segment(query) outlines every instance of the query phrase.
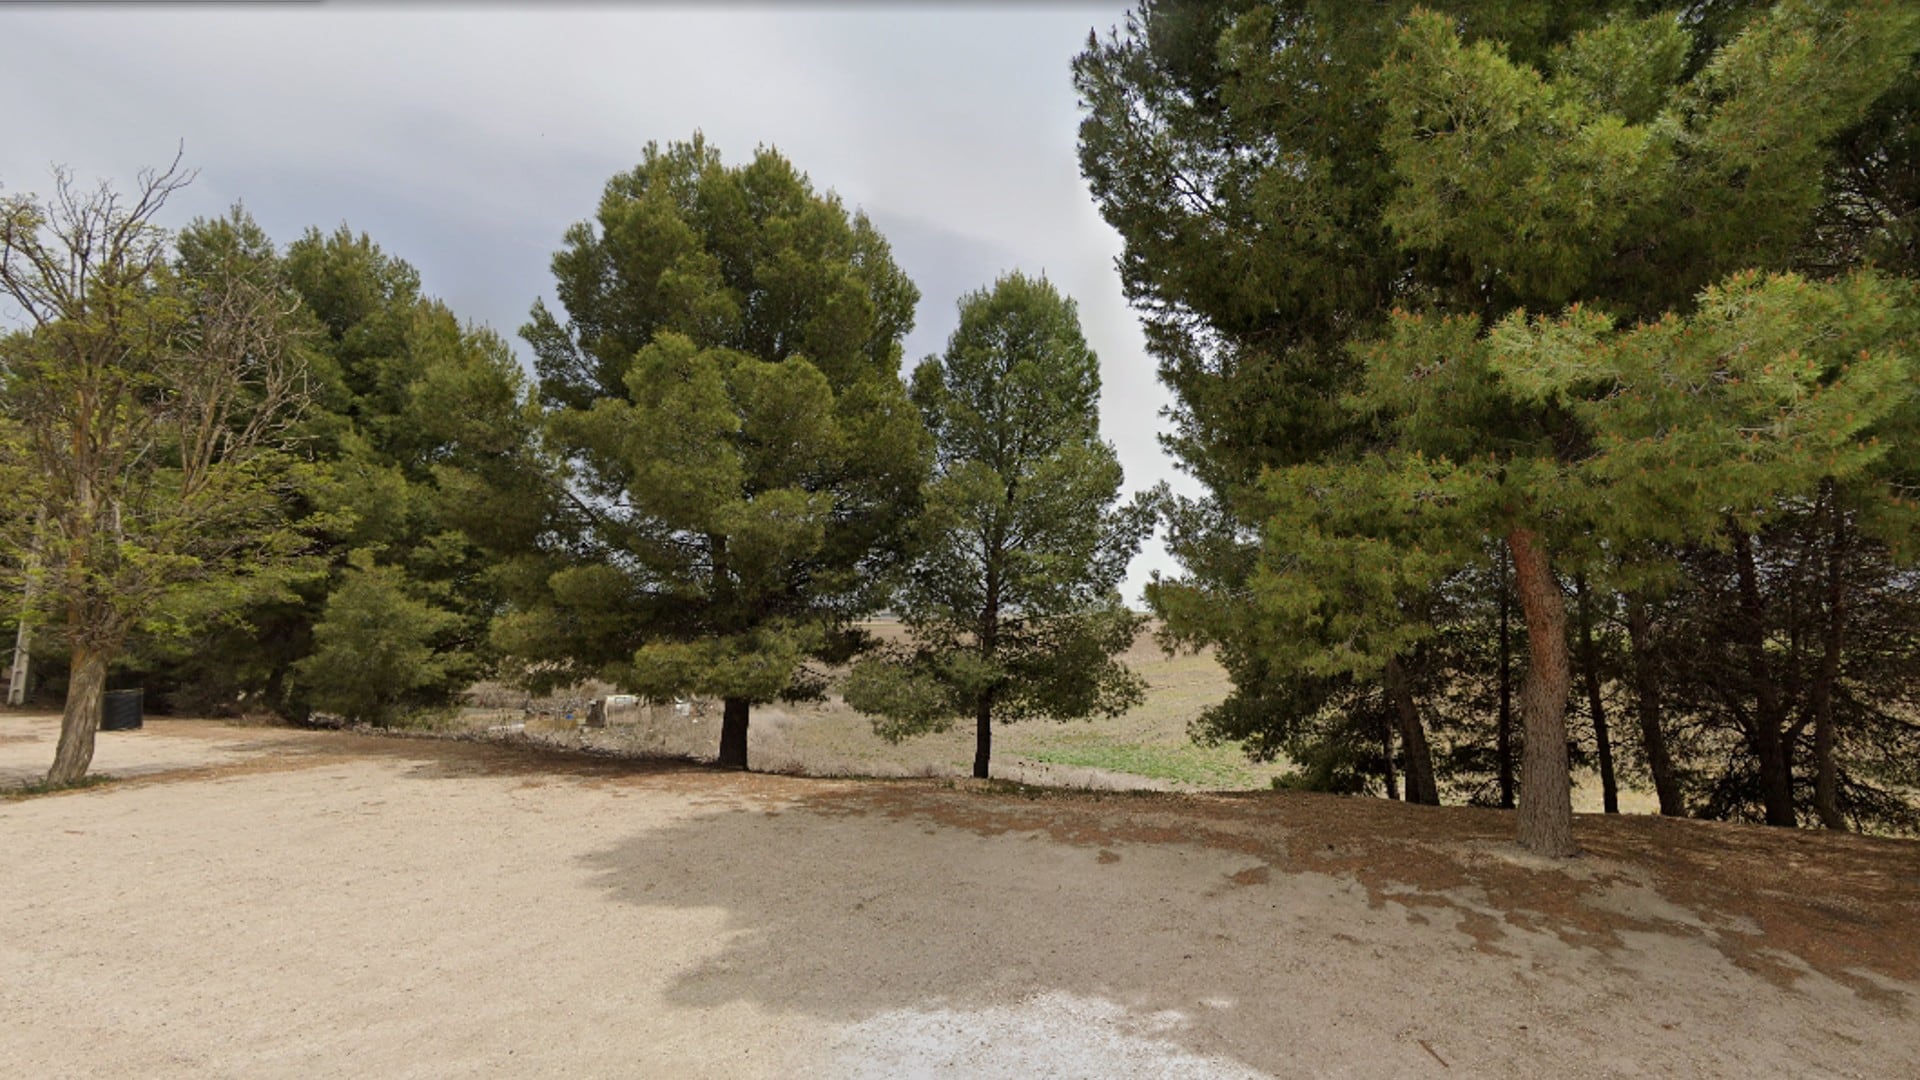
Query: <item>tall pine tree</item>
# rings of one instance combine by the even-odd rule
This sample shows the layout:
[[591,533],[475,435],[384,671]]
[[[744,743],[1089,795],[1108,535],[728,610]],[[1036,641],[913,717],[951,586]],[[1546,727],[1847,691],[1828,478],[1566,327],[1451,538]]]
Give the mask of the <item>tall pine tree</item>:
[[[1077,68],[1091,114],[1082,131],[1083,164],[1109,217],[1129,239],[1129,284],[1156,321],[1164,372],[1184,401],[1180,442],[1215,495],[1191,511],[1190,567],[1237,566],[1247,577],[1166,583],[1155,594],[1177,632],[1208,640],[1251,636],[1249,623],[1359,675],[1432,628],[1392,618],[1492,533],[1508,547],[1529,642],[1521,837],[1537,851],[1568,852],[1564,716],[1570,673],[1562,573],[1599,557],[1600,510],[1658,511],[1590,498],[1599,421],[1573,407],[1587,389],[1526,390],[1527,372],[1555,364],[1553,335],[1485,334],[1526,311],[1557,313],[1579,302],[1626,325],[1680,311],[1684,326],[1703,296],[1750,297],[1772,311],[1795,286],[1732,283],[1715,295],[1701,291],[1740,268],[1792,265],[1826,199],[1830,141],[1862,120],[1911,68],[1915,21],[1899,7],[1790,3],[1759,13],[1734,8],[1640,17],[1602,5],[1460,5],[1449,15],[1282,3],[1252,6],[1224,27],[1180,5],[1148,5],[1127,39],[1090,47]],[[1284,592],[1302,551],[1347,569],[1322,575],[1323,589],[1345,578],[1371,589],[1371,613],[1346,613],[1370,626],[1402,628],[1346,658],[1293,601],[1216,616],[1206,599]],[[1243,273],[1207,276],[1195,269],[1209,246],[1244,259]],[[1259,542],[1230,560],[1213,553],[1244,541],[1246,524],[1262,524]],[[1777,443],[1805,449],[1826,436],[1797,428]],[[1262,662],[1283,680],[1302,664]],[[1305,438],[1274,437],[1320,417]],[[1874,306],[1859,288],[1831,294]]]
[[934,436],[935,468],[925,490],[923,515],[915,524],[918,554],[894,605],[910,635],[910,645],[854,667],[845,692],[849,705],[877,715],[876,728],[891,739],[947,727],[963,716],[975,724],[974,777],[989,776],[994,723],[1036,717],[1061,720],[1118,714],[1141,699],[1143,683],[1112,657],[1130,646],[1143,620],[1125,607],[1116,588],[1155,517],[1151,497],[1120,504],[1120,463],[1098,432],[1099,367],[1080,330],[1075,305],[1046,281],[1014,273],[960,300],[960,320],[943,356],[927,358],[914,372],[913,396]]
[[904,521],[911,515],[927,462],[927,436],[900,380],[901,338],[910,328],[917,294],[864,214],[852,214],[771,149],[731,168],[697,135],[689,142],[649,147],[637,168],[610,179],[594,222],[573,226],[553,264],[564,323],[541,302],[523,333],[534,349],[550,445],[568,469],[568,488],[541,545],[506,568],[518,607],[495,624],[494,641],[529,664],[530,677],[555,683],[595,675],[647,695],[701,694],[724,699],[719,763],[744,769],[751,704],[822,693],[821,661],[842,660],[860,640],[853,624],[883,602],[899,563]]

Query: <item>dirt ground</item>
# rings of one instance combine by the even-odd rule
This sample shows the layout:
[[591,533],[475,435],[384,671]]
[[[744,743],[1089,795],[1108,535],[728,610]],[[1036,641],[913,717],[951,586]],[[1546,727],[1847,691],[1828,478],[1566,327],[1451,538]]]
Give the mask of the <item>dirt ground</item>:
[[[1920,1076],[1920,844],[1639,817],[1578,821],[1584,858],[1549,863],[1518,852],[1502,813],[1303,794],[1074,793],[940,780],[852,781],[716,773],[693,765],[564,756],[516,747],[150,719],[144,731],[103,733],[95,767],[123,779],[76,793],[0,801],[0,1075],[120,1077],[759,1076],[847,1077]],[[0,785],[37,775],[52,757],[53,717],[0,714]]]

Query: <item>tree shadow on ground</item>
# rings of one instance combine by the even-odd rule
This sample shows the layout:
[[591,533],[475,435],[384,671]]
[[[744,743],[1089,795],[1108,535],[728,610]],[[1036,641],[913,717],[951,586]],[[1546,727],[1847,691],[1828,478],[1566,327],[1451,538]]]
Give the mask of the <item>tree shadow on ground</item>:
[[[1773,871],[1773,848],[1694,834],[1677,843],[1667,824],[1582,821],[1581,838],[1597,856],[1562,864],[1525,858],[1506,840],[1511,818],[1497,812],[1433,811],[1363,800],[1283,796],[1251,798],[1046,794],[1036,799],[998,788],[909,783],[825,785],[791,782],[763,808],[743,806],[641,833],[584,861],[614,900],[640,906],[725,909],[730,922],[707,959],[674,979],[669,1000],[702,1010],[742,1001],[849,1023],[900,1008],[974,1010],[1048,991],[1107,1000],[1188,1049],[1279,1072],[1322,1072],[1358,1047],[1370,1048],[1364,1072],[1430,1069],[1440,1053],[1489,1069],[1522,1068],[1579,1041],[1604,1061],[1623,1030],[1637,1033],[1634,1055],[1658,1072],[1689,1062],[1708,1070],[1772,1068],[1767,1050],[1702,1043],[1699,1022],[1741,1017],[1758,996],[1781,1001],[1812,970],[1837,978],[1874,1009],[1903,1015],[1910,995],[1887,981],[1915,978],[1920,944],[1886,949],[1886,935],[1920,894],[1914,883],[1853,894],[1851,919],[1778,939],[1769,936],[1777,919],[1745,910],[1735,894],[1744,876]],[[1915,849],[1851,839],[1804,856],[1855,883],[1878,880]],[[1726,887],[1695,882],[1679,903],[1663,893],[1710,856]],[[1807,914],[1787,903],[1785,923]]]
[[[216,744],[215,749],[232,755],[229,759],[196,765],[167,765],[121,774],[120,779],[132,785],[178,783],[329,766],[367,760],[395,762],[412,766],[406,775],[413,780],[492,777],[550,777],[602,781],[674,775],[725,776],[706,762],[688,757],[605,753],[552,746],[530,739],[477,739],[399,732],[332,731],[284,727],[232,727],[207,723],[194,736],[211,740],[224,738],[232,741]],[[184,725],[177,725],[168,735],[177,737]]]
[[[1281,1068],[1228,1024],[1196,1022],[1200,1013],[1235,1012],[1270,989],[1269,955],[1233,926],[1278,902],[1244,897],[1230,877],[1253,864],[1245,857],[1194,849],[1085,849],[1030,835],[986,836],[854,813],[789,808],[716,813],[641,835],[585,861],[614,899],[641,906],[727,909],[730,926],[709,958],[677,976],[667,995],[674,1006],[703,1011],[742,1001],[848,1024],[899,1009],[975,1011],[1052,990],[1117,1003],[1144,1025],[1198,1054],[1230,1058],[1263,1068]],[[1186,1021],[1165,1024],[1168,1010],[1181,1012]]]

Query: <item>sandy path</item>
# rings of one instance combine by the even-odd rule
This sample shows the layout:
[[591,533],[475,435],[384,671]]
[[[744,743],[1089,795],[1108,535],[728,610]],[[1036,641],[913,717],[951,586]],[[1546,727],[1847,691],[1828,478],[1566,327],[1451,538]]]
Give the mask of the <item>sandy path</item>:
[[[1458,883],[1435,905],[1431,882],[1398,894],[1371,876],[1258,854],[1284,826],[1246,815],[1206,820],[1207,842],[1185,839],[1178,804],[1037,809],[975,791],[826,782],[546,759],[487,747],[157,721],[102,747],[130,771],[147,761],[221,760],[219,767],[0,805],[0,1074],[12,1076],[823,1076],[1699,1076],[1920,1075],[1919,985],[1880,974],[1807,969],[1785,983],[1718,940],[1753,928],[1673,902],[1628,868],[1590,859],[1567,881],[1627,927],[1600,943],[1511,913],[1512,898]],[[50,722],[0,716],[0,773],[49,756]],[[1492,846],[1456,855],[1499,863],[1497,881],[1566,877]],[[1093,813],[1129,815],[1130,827],[1100,834]]]

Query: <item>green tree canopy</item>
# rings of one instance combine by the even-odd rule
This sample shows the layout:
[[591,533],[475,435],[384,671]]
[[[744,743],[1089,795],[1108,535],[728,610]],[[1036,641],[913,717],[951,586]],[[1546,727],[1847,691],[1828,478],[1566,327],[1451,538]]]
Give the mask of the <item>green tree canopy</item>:
[[[387,721],[405,710],[441,706],[491,663],[486,630],[502,603],[489,555],[501,534],[524,535],[529,514],[537,516],[544,491],[533,456],[530,387],[505,341],[486,328],[462,325],[444,304],[423,295],[414,268],[343,225],[329,234],[312,228],[280,252],[251,219],[238,210],[228,217],[194,222],[180,236],[183,263],[238,259],[267,269],[284,281],[308,334],[311,401],[297,432],[305,454],[283,508],[306,536],[310,557],[271,589],[250,597],[225,596],[226,617],[201,619],[189,637],[144,641],[140,664],[177,705],[216,710],[256,702],[298,718],[315,709],[359,720]],[[320,643],[330,597],[350,579],[366,579],[446,617],[407,624],[432,627],[428,679],[411,681],[371,706],[372,681],[358,682],[353,654]],[[350,632],[362,640],[374,630],[364,623]],[[214,596],[183,597],[208,608]]]
[[1112,657],[1130,646],[1143,620],[1126,609],[1115,587],[1156,519],[1151,498],[1120,505],[1121,468],[1098,430],[1099,368],[1079,328],[1075,305],[1048,282],[1014,273],[959,302],[960,321],[942,357],[930,357],[914,371],[913,395],[935,440],[935,469],[925,488],[923,517],[915,523],[918,555],[894,606],[911,637],[910,646],[854,667],[845,692],[850,705],[877,715],[876,729],[891,738],[948,727],[959,716],[976,723],[975,777],[988,776],[993,722],[1039,717],[1062,720],[1118,714],[1139,701],[1144,684]]
[[[1715,503],[1702,476],[1662,473],[1631,483],[1604,464],[1632,459],[1608,431],[1632,415],[1603,378],[1567,396],[1542,393],[1534,381],[1612,350],[1529,327],[1527,312],[1628,324],[1621,337],[1656,354],[1646,370],[1711,361],[1682,351],[1686,336],[1713,337],[1729,320],[1746,330],[1790,309],[1826,334],[1886,302],[1873,286],[1728,279],[1735,270],[1790,267],[1813,243],[1832,189],[1833,147],[1912,71],[1916,18],[1899,6],[1784,2],[1765,11],[1731,6],[1647,15],[1626,5],[1454,5],[1447,14],[1294,3],[1251,5],[1225,26],[1180,5],[1148,5],[1126,39],[1090,47],[1077,68],[1091,114],[1082,131],[1082,161],[1110,220],[1129,238],[1130,285],[1162,328],[1154,343],[1183,404],[1178,448],[1215,490],[1212,501],[1187,513],[1189,566],[1235,568],[1248,577],[1164,584],[1156,593],[1177,633],[1215,641],[1242,635],[1296,640],[1309,657],[1265,670],[1381,667],[1423,627],[1398,615],[1488,533],[1507,541],[1530,634],[1527,764],[1521,835],[1536,850],[1568,852],[1564,745],[1567,649],[1557,565],[1630,540],[1650,520],[1711,535],[1730,512],[1797,490],[1806,454],[1830,451],[1839,470],[1868,429],[1790,424],[1759,433],[1738,503]],[[1303,553],[1316,553],[1335,599],[1279,598],[1279,609],[1211,615],[1203,598],[1284,593],[1260,582],[1263,565],[1291,585]],[[1735,394],[1663,396],[1704,444],[1738,454]],[[1898,349],[1878,338],[1859,344],[1888,358],[1877,369],[1819,366],[1835,394],[1877,400]],[[1208,237],[1248,262],[1213,294],[1192,284]],[[1779,386],[1761,373],[1799,363],[1785,354],[1763,356],[1750,389],[1762,398]],[[1256,550],[1233,562],[1211,552],[1246,540],[1248,524],[1260,526]],[[1334,619],[1350,619],[1367,633],[1328,632]],[[1605,420],[1572,399],[1607,401]]]
[[851,624],[883,602],[899,564],[902,531],[926,467],[927,438],[900,379],[900,339],[910,328],[917,294],[864,214],[850,213],[771,149],[731,168],[697,134],[690,142],[649,147],[638,167],[609,181],[595,221],[573,226],[553,264],[564,324],[541,302],[523,333],[534,349],[550,445],[568,468],[569,488],[540,545],[509,567],[518,608],[495,624],[494,641],[529,664],[529,677],[555,684],[595,675],[648,695],[701,694],[725,699],[720,762],[744,768],[750,705],[822,692],[824,684],[808,659],[841,657],[855,642]]
[[241,250],[201,261],[190,248],[172,260],[172,237],[154,221],[169,197],[191,179],[176,164],[164,172],[147,171],[129,196],[104,185],[92,192],[76,191],[68,174],[58,173],[56,195],[43,204],[23,195],[0,202],[0,289],[26,323],[0,338],[0,404],[9,418],[11,457],[39,480],[29,490],[39,503],[28,535],[14,529],[0,537],[15,565],[41,564],[37,608],[57,621],[70,654],[68,695],[49,783],[76,782],[90,765],[106,675],[135,630],[160,629],[181,610],[171,603],[183,590],[225,589],[280,566],[299,546],[281,511],[291,472],[291,428],[308,395],[297,302],[270,268]]
[[383,724],[395,719],[409,707],[431,699],[461,659],[435,647],[460,622],[457,615],[415,598],[416,588],[398,567],[376,565],[370,550],[355,550],[339,584],[328,593],[321,617],[313,629],[315,650],[296,665],[317,704],[356,722]]

